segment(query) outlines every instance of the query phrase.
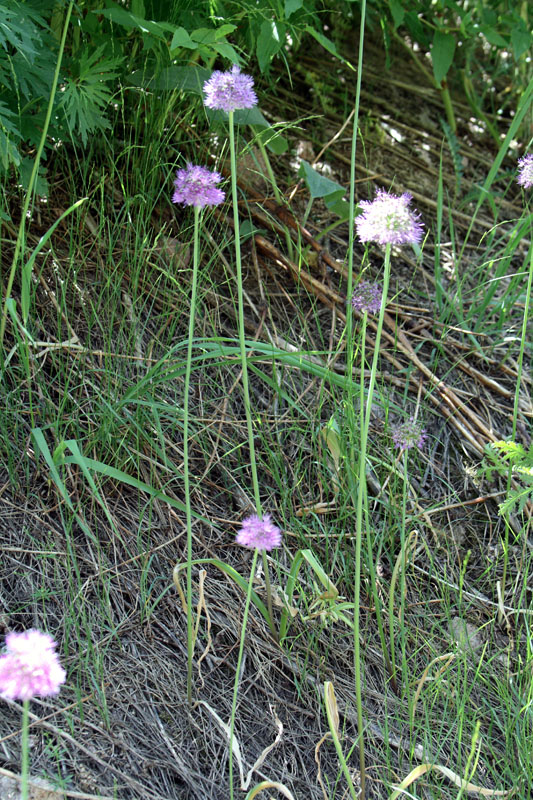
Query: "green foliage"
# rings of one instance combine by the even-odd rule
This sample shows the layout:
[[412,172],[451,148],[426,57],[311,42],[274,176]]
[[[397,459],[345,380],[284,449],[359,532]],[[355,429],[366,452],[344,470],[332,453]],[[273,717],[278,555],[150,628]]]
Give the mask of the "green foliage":
[[[247,51],[264,72],[276,56],[283,56],[288,43],[295,47],[305,33],[322,34],[316,8],[322,0],[251,1],[187,0],[171,3],[143,0],[118,3],[111,0],[79,0],[73,11],[45,153],[60,142],[86,146],[91,136],[111,130],[115,112],[113,98],[118,97],[123,84],[149,89],[190,90],[201,93],[201,86],[217,61],[223,67],[233,63],[244,65],[243,51]],[[55,71],[66,3],[54,0],[0,0],[0,175],[15,169],[17,182],[26,188],[33,166],[25,151],[38,146]],[[282,152],[286,145],[262,117],[252,122],[261,130],[265,130],[270,148]],[[121,95],[120,102],[138,107],[139,95],[134,91]],[[44,173],[40,173],[37,189],[40,193],[48,192]]]
[[299,170],[299,174],[305,181],[310,193],[311,200],[318,198],[323,198],[325,203],[328,208],[342,218],[346,218],[348,214],[348,208],[349,204],[343,198],[347,191],[339,184],[316,171],[309,163],[302,159]]
[[78,61],[73,64],[72,74],[66,79],[60,102],[59,109],[64,112],[68,127],[72,134],[79,132],[84,146],[87,142],[89,133],[110,128],[110,124],[104,115],[111,98],[112,92],[108,84],[119,75],[117,69],[122,62],[122,58],[105,58],[103,45],[92,53],[85,51],[81,53]]
[[[443,90],[450,79],[457,85],[459,78],[467,99],[482,119],[482,107],[487,103],[499,103],[489,111],[495,112],[511,99],[508,87],[512,86],[515,97],[526,87],[528,79],[526,56],[533,43],[533,38],[528,21],[526,4],[503,4],[495,0],[487,0],[482,3],[458,3],[453,0],[392,0],[388,2],[377,0],[373,4],[379,11],[383,27],[402,37],[407,34],[419,52],[428,54],[431,60],[435,85]],[[494,91],[501,76],[502,82],[501,97]],[[419,55],[413,51],[413,58],[420,60]]]
[[494,473],[503,476],[508,476],[510,470],[514,478],[520,481],[522,485],[511,489],[505,501],[499,505],[500,514],[504,515],[516,511],[523,511],[526,504],[533,496],[533,441],[527,452],[521,444],[513,441],[498,441],[486,447],[485,455],[479,474],[491,481]]

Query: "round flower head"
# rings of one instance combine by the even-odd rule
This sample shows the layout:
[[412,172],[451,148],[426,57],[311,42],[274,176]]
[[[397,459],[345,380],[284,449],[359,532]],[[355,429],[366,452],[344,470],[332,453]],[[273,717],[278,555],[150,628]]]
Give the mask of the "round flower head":
[[412,417],[409,420],[393,429],[392,436],[395,446],[401,449],[402,451],[416,447],[421,450],[427,438],[425,429]]
[[214,110],[222,110],[228,112],[243,109],[249,109],[257,105],[257,98],[253,86],[253,78],[240,72],[240,66],[234,65],[230,71],[223,72],[218,70],[213,72],[209,80],[205,82],[203,88],[205,95],[204,105]]
[[362,313],[378,313],[381,307],[382,295],[382,290],[378,284],[365,281],[361,281],[356,288],[352,296],[351,302],[354,309]]
[[217,172],[211,171],[204,167],[188,164],[187,168],[178,170],[174,181],[175,189],[172,199],[173,203],[181,203],[202,208],[208,205],[217,205],[224,201],[225,195],[223,191],[216,187],[216,184],[222,180],[222,176]]
[[236,538],[236,543],[248,548],[270,550],[281,545],[281,530],[273,524],[270,514],[265,514],[262,519],[255,515],[245,518],[242,522],[242,526]]
[[529,154],[518,160],[519,172],[518,183],[525,188],[529,188],[533,186],[533,154]]
[[411,195],[407,193],[398,196],[390,194],[382,190],[378,190],[376,199],[372,202],[368,201],[360,201],[359,206],[365,210],[355,220],[358,234],[361,242],[374,241],[380,244],[394,244],[398,245],[420,242],[423,231],[418,214],[410,209]]
[[57,694],[61,684],[65,683],[66,674],[59,662],[58,656],[55,652],[56,643],[51,636],[34,629],[20,633],[10,633],[6,635],[6,653],[0,656],[0,696],[9,699],[29,700],[36,696],[47,696]]

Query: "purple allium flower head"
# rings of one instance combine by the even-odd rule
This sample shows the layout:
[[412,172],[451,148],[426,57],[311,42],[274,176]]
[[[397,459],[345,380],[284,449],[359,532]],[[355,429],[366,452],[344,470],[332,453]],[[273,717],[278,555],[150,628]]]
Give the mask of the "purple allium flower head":
[[392,436],[395,446],[399,448],[403,451],[415,447],[422,449],[427,438],[426,432],[412,416],[409,420],[393,429]]
[[394,244],[398,245],[421,242],[423,230],[422,225],[419,221],[420,215],[410,209],[411,195],[407,193],[398,196],[390,194],[382,190],[378,190],[376,199],[372,201],[360,201],[359,205],[364,209],[363,213],[356,218],[355,222],[359,237],[362,242],[373,241],[383,244]]
[[242,526],[236,538],[236,543],[248,548],[270,550],[281,545],[281,530],[273,524],[270,514],[265,514],[261,520],[257,515],[249,516],[242,521]]
[[381,307],[382,297],[383,293],[379,284],[366,281],[361,281],[357,286],[354,291],[351,302],[354,309],[362,313],[378,313]]
[[57,694],[61,684],[65,682],[66,674],[60,663],[55,651],[56,643],[50,635],[33,629],[20,633],[11,632],[6,635],[6,653],[0,656],[0,696],[9,699],[29,700],[36,696],[47,696]]
[[249,109],[257,105],[257,98],[253,86],[253,77],[241,73],[239,65],[234,65],[230,71],[223,72],[218,70],[213,72],[209,80],[205,82],[203,89],[206,95],[204,102],[206,106],[214,110],[222,110],[228,112],[243,109]]
[[202,208],[208,205],[217,205],[224,201],[225,195],[223,191],[216,187],[216,184],[222,180],[222,176],[217,172],[211,171],[204,167],[193,165],[189,163],[186,169],[181,169],[177,171],[174,183],[176,187],[171,202],[195,206]]
[[533,186],[533,154],[529,154],[518,160],[519,172],[518,183],[525,188],[529,188]]

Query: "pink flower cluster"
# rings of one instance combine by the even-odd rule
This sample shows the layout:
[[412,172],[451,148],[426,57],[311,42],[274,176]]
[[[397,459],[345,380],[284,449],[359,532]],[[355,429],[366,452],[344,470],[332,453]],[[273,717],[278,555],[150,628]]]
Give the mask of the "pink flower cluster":
[[61,684],[65,683],[66,674],[59,662],[58,656],[55,652],[56,643],[50,635],[33,629],[20,633],[11,632],[6,635],[6,653],[0,656],[0,696],[9,699],[29,700],[36,696],[46,696],[58,694]]
[[249,109],[257,105],[257,97],[253,88],[253,80],[251,76],[241,73],[238,65],[234,65],[230,71],[222,72],[217,70],[213,72],[211,78],[205,82],[203,89],[205,93],[205,105],[214,110],[222,110],[226,112],[232,112],[236,110]]
[[409,420],[393,429],[392,434],[393,441],[396,447],[400,448],[402,451],[416,447],[421,450],[427,438],[426,431],[412,416]]
[[237,535],[236,539],[236,543],[248,548],[255,549],[270,550],[281,545],[281,530],[272,522],[270,514],[265,514],[262,519],[256,515],[251,515],[243,520],[241,529]]
[[187,168],[178,170],[174,181],[175,191],[172,198],[172,202],[196,206],[202,208],[208,205],[217,205],[224,201],[225,195],[223,191],[216,187],[216,184],[222,180],[222,176],[217,172],[211,171],[205,167],[188,164]]
[[363,213],[358,216],[355,221],[360,242],[373,241],[383,245],[390,244],[398,245],[419,243],[422,237],[423,231],[422,225],[419,221],[419,215],[410,209],[411,195],[407,193],[398,196],[390,194],[382,190],[378,190],[376,199],[372,201],[360,201],[359,206],[363,209]]
[[519,170],[518,183],[525,188],[529,188],[533,186],[533,154],[529,154],[518,160]]
[[378,313],[381,307],[382,297],[383,293],[381,288],[378,284],[367,281],[361,281],[354,290],[351,302],[354,309],[362,313]]

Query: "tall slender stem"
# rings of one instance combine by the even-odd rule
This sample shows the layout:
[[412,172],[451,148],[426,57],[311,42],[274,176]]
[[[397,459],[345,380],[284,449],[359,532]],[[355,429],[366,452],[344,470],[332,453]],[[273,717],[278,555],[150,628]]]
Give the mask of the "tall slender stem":
[[245,635],[251,600],[253,577],[255,573],[258,555],[259,550],[255,549],[254,552],[250,574],[241,630],[241,636],[237,663],[232,702],[230,725],[229,750],[229,770],[230,800],[234,799],[233,776],[233,750],[234,732],[237,701],[241,667],[244,649]]
[[[531,299],[533,279],[533,244],[531,244],[529,253],[530,257],[530,261],[524,311],[523,315],[521,337],[518,361],[517,379],[515,389],[512,423],[512,440],[516,441],[517,420],[519,405],[519,400],[523,368],[523,360],[527,335],[527,326],[529,319],[529,312],[531,304]],[[505,521],[506,528],[504,546],[504,561],[501,585],[502,599],[504,595],[507,574],[509,543],[509,534],[510,526],[507,518]],[[512,470],[512,463],[510,463],[507,481],[507,494],[509,494],[511,486]]]
[[244,307],[241,252],[240,243],[240,230],[239,221],[236,157],[234,122],[234,111],[229,111],[229,128],[232,196],[235,242],[235,251],[238,300],[238,326],[244,400],[252,476],[252,482],[256,512],[261,517],[261,505],[254,444],[253,425],[249,395],[249,389],[244,325]]
[[[378,357],[390,276],[390,264],[391,244],[386,244],[382,301],[379,316],[365,410],[362,422],[360,442],[357,496],[356,513],[355,573],[354,600],[354,670],[356,699],[359,734],[359,747],[361,782],[361,797],[365,798],[365,771],[362,702],[362,682],[361,677],[359,620],[360,608],[360,584],[362,529],[363,521],[363,507],[366,488],[366,460],[368,437],[371,416],[373,395],[376,378]],[[360,379],[363,380],[363,372]]]
[[[352,383],[354,354],[353,327],[351,300],[353,288],[353,271],[355,232],[354,224],[355,212],[355,175],[358,129],[359,108],[361,89],[366,7],[366,0],[362,0],[359,43],[357,77],[351,149],[350,174],[348,267],[347,295],[348,301],[346,316],[347,368],[348,381],[347,386],[346,409],[348,446],[348,471],[351,495],[355,493],[354,479],[355,455],[355,420]],[[361,798],[365,798],[365,781],[364,724],[362,706],[362,676],[360,650],[360,607],[362,519],[363,511],[361,494],[361,502],[357,512],[355,555],[354,598],[354,672],[358,725],[358,743],[360,774]],[[361,471],[361,460],[359,464],[358,484],[361,489],[365,479],[364,465]],[[364,357],[363,357],[360,382],[360,392],[364,394]],[[363,416],[361,412],[360,427],[363,428]],[[366,314],[364,314],[363,330],[366,326]],[[361,409],[363,409],[363,400],[361,396]]]
[[28,800],[28,787],[29,765],[29,700],[23,700],[22,723],[21,756],[21,800]]
[[[248,377],[244,321],[244,304],[239,220],[236,157],[234,122],[234,112],[229,111],[229,128],[232,196],[235,240],[235,251],[238,303],[238,326],[244,400],[253,488],[255,506],[258,517],[262,517],[262,508],[261,504],[256,460]],[[267,593],[267,606],[269,613],[269,625],[273,636],[277,641],[277,632],[274,624],[269,569],[266,555],[263,551],[263,563]]]
[[190,491],[189,458],[189,400],[195,315],[199,258],[199,227],[200,211],[199,206],[194,206],[194,213],[193,273],[192,278],[191,301],[189,322],[187,356],[185,378],[183,409],[184,420],[183,425],[184,434],[183,445],[185,508],[186,512],[187,554],[186,585],[187,619],[187,700],[190,706],[192,702],[192,669],[194,644],[192,600],[192,515]]

